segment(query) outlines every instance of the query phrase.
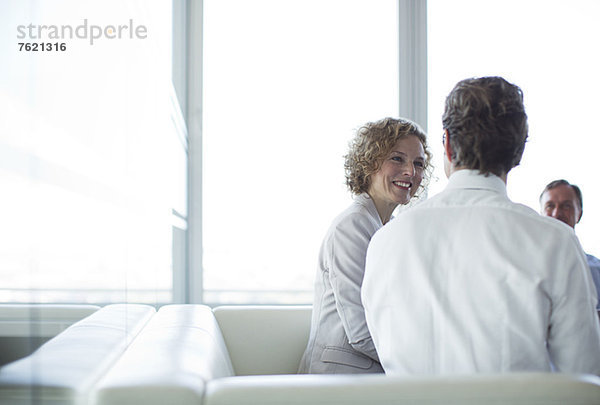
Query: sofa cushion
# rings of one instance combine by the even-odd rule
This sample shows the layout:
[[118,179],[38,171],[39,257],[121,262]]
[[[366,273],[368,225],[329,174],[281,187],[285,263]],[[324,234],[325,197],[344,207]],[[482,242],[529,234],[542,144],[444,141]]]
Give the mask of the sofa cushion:
[[492,404],[531,405],[598,405],[600,401],[600,378],[593,376],[583,376],[543,373],[517,373],[500,375],[481,375],[450,377],[394,377],[382,375],[329,375],[257,376],[238,377],[215,380],[208,383],[204,405],[239,405],[250,404],[273,405],[313,405],[321,404],[334,405],[486,405]]
[[209,380],[233,375],[233,368],[218,325],[210,308],[203,305],[168,305],[162,307],[130,346],[121,358],[97,386],[93,402],[98,405],[116,405],[137,404],[152,405],[201,403],[204,392],[204,383]]
[[311,306],[221,306],[213,310],[222,332],[231,358],[236,375],[293,374],[297,372],[300,360],[306,347],[310,330],[311,314]]
[[127,346],[155,312],[154,308],[146,305],[124,304],[107,305],[69,328],[46,343],[29,356],[9,364],[0,369],[0,400],[1,404],[26,403],[56,403],[65,404],[86,403],[88,391],[124,351]]

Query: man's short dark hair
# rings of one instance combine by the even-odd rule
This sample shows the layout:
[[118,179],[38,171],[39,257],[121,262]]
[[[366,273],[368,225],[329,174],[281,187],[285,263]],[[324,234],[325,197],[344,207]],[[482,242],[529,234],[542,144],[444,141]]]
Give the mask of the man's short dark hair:
[[443,120],[443,127],[448,131],[450,144],[453,153],[452,161],[455,166],[470,169],[478,170],[483,174],[492,173],[499,176],[508,172],[520,163],[528,135],[528,127],[521,89],[500,77],[482,77],[463,80],[458,83],[446,98]]
[[540,203],[544,194],[548,191],[559,186],[563,185],[568,186],[572,188],[576,196],[579,206],[581,212],[583,212],[582,193],[580,189],[577,185],[569,183],[568,181],[563,179],[558,179],[560,180],[555,180],[547,184],[546,186],[540,195],[539,199]]

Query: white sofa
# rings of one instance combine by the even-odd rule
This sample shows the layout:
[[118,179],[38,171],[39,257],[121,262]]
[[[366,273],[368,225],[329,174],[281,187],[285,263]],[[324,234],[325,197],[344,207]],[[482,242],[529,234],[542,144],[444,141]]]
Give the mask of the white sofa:
[[421,405],[496,404],[562,404],[600,405],[600,379],[594,376],[534,373],[450,377],[410,378],[389,377],[382,375],[322,376],[294,374],[307,341],[310,324],[310,307],[219,307],[212,310],[204,305],[167,305],[156,311],[150,305],[108,305],[71,326],[43,345],[35,353],[0,368],[0,404],[76,404],[80,405],[161,404],[195,405],[280,404],[417,404]]

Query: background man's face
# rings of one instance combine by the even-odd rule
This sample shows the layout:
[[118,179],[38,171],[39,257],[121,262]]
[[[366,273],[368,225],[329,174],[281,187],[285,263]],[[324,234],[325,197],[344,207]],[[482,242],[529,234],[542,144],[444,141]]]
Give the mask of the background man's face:
[[564,185],[560,185],[545,192],[541,199],[542,214],[548,216],[555,218],[565,223],[574,228],[581,216],[581,210],[574,190],[570,186]]

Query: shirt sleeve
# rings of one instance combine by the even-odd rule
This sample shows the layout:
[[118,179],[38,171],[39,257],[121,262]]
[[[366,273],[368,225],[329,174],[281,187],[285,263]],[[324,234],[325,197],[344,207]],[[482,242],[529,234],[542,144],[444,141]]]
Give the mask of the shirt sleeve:
[[364,275],[366,251],[371,238],[377,229],[364,214],[354,213],[338,224],[332,236],[332,248],[331,265],[329,273],[330,280],[335,298],[336,307],[341,319],[343,327],[348,338],[348,342],[354,349],[378,362],[380,362],[367,326],[364,309],[361,300],[361,288]]
[[565,270],[557,275],[552,294],[552,309],[548,334],[548,349],[553,363],[558,371],[570,373],[587,373],[600,375],[600,325],[596,309],[597,296],[585,255],[577,240],[573,237],[567,244],[573,248],[567,250],[562,268]]

